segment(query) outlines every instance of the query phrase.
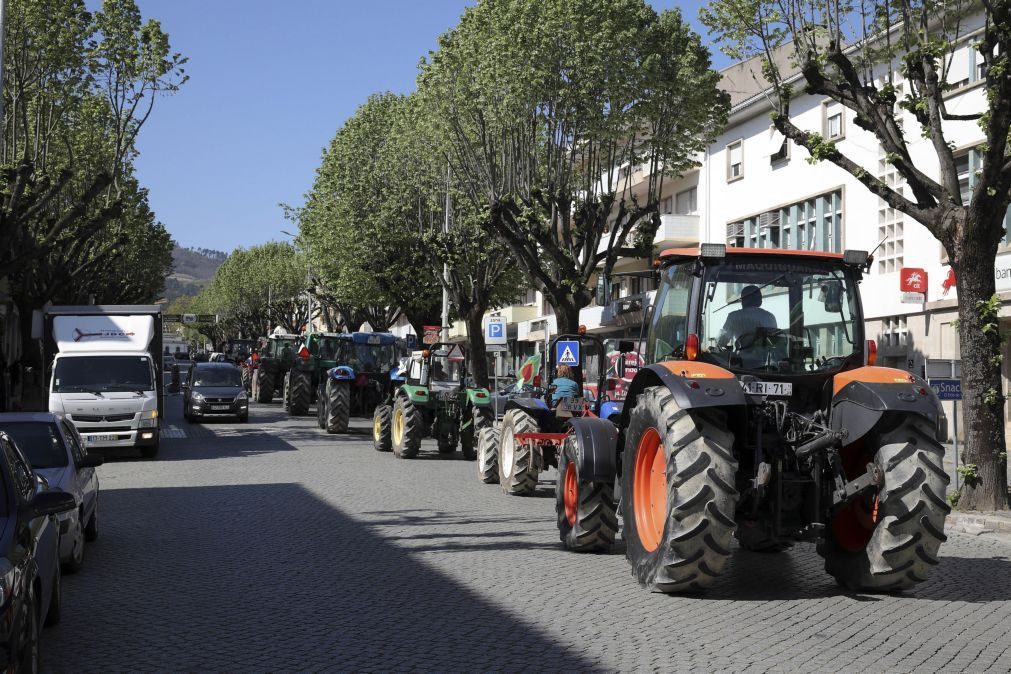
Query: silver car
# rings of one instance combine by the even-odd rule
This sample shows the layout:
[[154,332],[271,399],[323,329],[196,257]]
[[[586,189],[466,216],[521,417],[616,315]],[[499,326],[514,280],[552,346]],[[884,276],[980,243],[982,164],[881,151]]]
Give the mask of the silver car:
[[51,489],[64,491],[74,496],[77,508],[58,514],[60,538],[60,560],[66,572],[76,572],[83,565],[85,541],[95,540],[98,536],[98,505],[99,483],[96,467],[102,464],[101,456],[87,454],[80,436],[72,423],[62,416],[49,413],[2,413],[0,417],[0,430],[7,432],[28,459],[36,473],[44,478]]

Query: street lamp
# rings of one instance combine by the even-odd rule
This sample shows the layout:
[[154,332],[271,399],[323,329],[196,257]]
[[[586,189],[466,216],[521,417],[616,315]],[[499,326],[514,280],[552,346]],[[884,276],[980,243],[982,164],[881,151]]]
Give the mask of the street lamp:
[[[307,288],[306,292],[307,298],[307,333],[311,333],[313,331],[312,294],[309,287],[311,284],[311,269],[309,265],[307,252],[306,254],[307,274]],[[285,230],[281,230],[281,233],[293,239],[296,245],[298,244],[298,236]]]

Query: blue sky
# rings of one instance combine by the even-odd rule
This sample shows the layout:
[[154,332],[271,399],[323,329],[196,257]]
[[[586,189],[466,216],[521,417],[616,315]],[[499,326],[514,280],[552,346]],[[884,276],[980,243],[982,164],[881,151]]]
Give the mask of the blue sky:
[[[300,204],[304,193],[310,188],[321,152],[341,124],[372,91],[408,92],[413,89],[418,59],[436,46],[437,36],[456,23],[468,0],[291,0],[284,2],[261,0],[137,0],[145,18],[157,18],[169,34],[173,48],[191,58],[186,70],[191,78],[178,94],[160,99],[139,138],[138,173],[158,217],[180,245],[226,250],[285,238],[280,230],[293,230],[293,224],[284,220],[279,203]],[[685,15],[697,25],[698,2],[651,1],[659,9],[681,4]],[[714,52],[716,66],[726,65],[726,57]],[[704,28],[696,27],[707,41]]]

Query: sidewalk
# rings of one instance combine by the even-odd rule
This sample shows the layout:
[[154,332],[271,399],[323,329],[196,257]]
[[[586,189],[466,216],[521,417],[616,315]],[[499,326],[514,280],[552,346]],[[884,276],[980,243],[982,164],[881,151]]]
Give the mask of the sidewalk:
[[[966,533],[971,535],[996,534],[1002,537],[1011,538],[1011,512],[998,513],[976,512],[962,512],[954,511],[946,517],[945,530]],[[944,467],[951,480],[948,490],[950,494],[956,490],[956,478],[960,486],[962,480],[955,475],[954,454],[954,447],[950,443],[945,445]],[[1009,486],[1011,486],[1011,474],[1009,474]]]

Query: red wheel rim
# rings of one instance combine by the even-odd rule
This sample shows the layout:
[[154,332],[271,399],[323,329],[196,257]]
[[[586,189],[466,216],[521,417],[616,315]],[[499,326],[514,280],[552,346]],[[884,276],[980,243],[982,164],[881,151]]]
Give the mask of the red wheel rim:
[[871,504],[862,499],[858,499],[850,504],[837,515],[832,521],[831,526],[835,539],[843,549],[849,552],[858,552],[864,549],[870,541],[879,519],[879,499],[876,494]]
[[577,518],[578,502],[578,485],[575,467],[574,463],[569,462],[566,467],[563,482],[563,495],[565,514],[570,526],[574,526]]
[[645,551],[652,552],[658,548],[662,539],[667,517],[667,501],[666,456],[659,434],[655,428],[648,428],[642,436],[637,449],[633,480],[633,506],[638,536]]

